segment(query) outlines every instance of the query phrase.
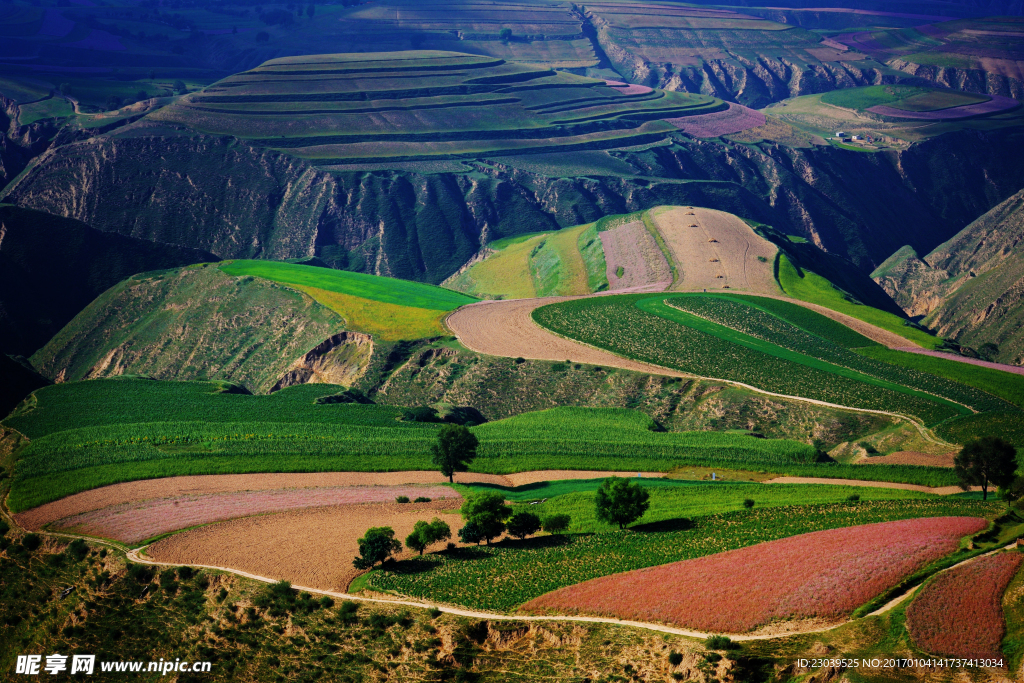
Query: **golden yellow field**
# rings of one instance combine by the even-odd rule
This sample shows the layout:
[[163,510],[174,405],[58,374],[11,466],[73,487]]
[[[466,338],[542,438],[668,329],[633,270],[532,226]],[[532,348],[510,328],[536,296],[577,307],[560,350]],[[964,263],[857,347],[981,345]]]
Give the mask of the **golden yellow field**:
[[406,339],[415,339],[446,334],[442,321],[447,311],[408,307],[325,290],[313,287],[297,285],[288,285],[307,294],[320,303],[343,316],[348,329],[368,333],[380,340],[391,341]]

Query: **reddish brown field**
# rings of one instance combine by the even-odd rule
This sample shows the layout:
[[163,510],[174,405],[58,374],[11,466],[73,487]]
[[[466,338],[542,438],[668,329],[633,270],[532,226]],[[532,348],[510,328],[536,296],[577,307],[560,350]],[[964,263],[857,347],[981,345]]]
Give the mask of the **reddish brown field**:
[[762,113],[735,103],[730,103],[729,108],[723,111],[665,120],[684,132],[695,137],[709,138],[736,133],[749,129],[760,127],[766,125],[766,117]]
[[981,558],[941,573],[918,594],[907,610],[907,627],[915,646],[931,654],[967,658],[1002,658],[1001,642],[1006,630],[1002,608],[1003,594],[1020,567],[1024,557],[1020,552],[1007,552]]
[[247,516],[307,508],[368,503],[394,502],[397,496],[407,496],[411,501],[418,497],[451,500],[449,507],[459,505],[460,495],[451,488],[443,486],[405,486],[332,487],[253,491],[180,496],[116,505],[58,520],[52,524],[53,528],[122,541],[131,544],[180,529]]
[[[283,579],[299,585],[328,590],[345,590],[349,582],[360,573],[351,564],[358,551],[357,541],[369,527],[391,526],[401,542],[410,533],[416,521],[438,517],[448,522],[454,533],[461,525],[461,516],[442,511],[452,507],[452,501],[437,501],[426,504],[407,504],[385,503],[337,506],[286,512],[278,514],[243,518],[186,531],[155,543],[146,550],[148,558],[161,562],[225,567],[277,579]],[[443,548],[440,544],[430,550]],[[412,556],[407,551],[402,557]]]
[[548,593],[524,605],[524,610],[537,613],[584,614],[669,624],[711,632],[743,633],[781,621],[808,619],[836,622],[915,571],[958,548],[960,537],[985,529],[987,520],[969,517],[944,517],[887,522],[804,534],[705,557],[603,577]]

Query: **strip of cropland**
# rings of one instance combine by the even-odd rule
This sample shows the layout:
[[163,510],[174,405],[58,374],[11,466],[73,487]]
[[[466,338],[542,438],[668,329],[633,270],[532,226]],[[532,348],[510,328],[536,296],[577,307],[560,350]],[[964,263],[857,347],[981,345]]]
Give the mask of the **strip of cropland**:
[[287,151],[321,165],[466,158],[489,154],[508,154],[614,148],[658,141],[677,128],[663,119],[674,119],[726,109],[727,105],[714,97],[658,90],[630,95],[599,80],[489,57],[431,51],[302,56],[272,60],[252,70],[226,78],[162,111],[157,117],[211,133],[235,135],[254,144]]

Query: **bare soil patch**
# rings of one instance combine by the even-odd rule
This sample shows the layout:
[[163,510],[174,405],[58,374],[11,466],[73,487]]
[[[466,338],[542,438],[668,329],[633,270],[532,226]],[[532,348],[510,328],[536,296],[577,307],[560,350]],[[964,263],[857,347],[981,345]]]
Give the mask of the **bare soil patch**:
[[681,291],[728,290],[744,293],[782,294],[774,278],[773,266],[777,248],[768,241],[758,236],[749,226],[736,216],[725,212],[702,208],[673,207],[651,213],[652,217],[671,253],[680,277],[672,289]]
[[466,347],[476,352],[495,356],[520,357],[541,360],[578,362],[667,376],[687,377],[685,373],[627,359],[581,343],[558,336],[536,324],[531,317],[532,311],[540,306],[568,300],[574,297],[552,297],[540,299],[489,301],[471,304],[459,309],[446,318],[447,325]]
[[[672,282],[672,275],[668,263],[653,237],[642,222],[636,221],[599,233],[606,260],[606,273],[610,290],[615,291],[646,285],[656,285],[666,289]],[[620,266],[623,270],[622,276],[617,275]]]
[[858,460],[855,464],[913,465],[953,468],[955,452],[939,455],[910,451],[898,451],[884,456],[871,456]]
[[420,497],[451,500],[450,505],[458,505],[462,498],[454,489],[445,486],[404,485],[398,486],[327,487],[221,493],[179,496],[121,504],[62,519],[51,524],[53,528],[135,544],[150,538],[185,528],[247,516],[309,508],[374,502],[389,503],[401,495],[413,500]]
[[[157,542],[147,549],[147,555],[155,561],[179,564],[197,564],[227,567],[263,576],[270,576],[302,585],[325,590],[345,590],[350,582],[361,573],[352,566],[352,560],[358,553],[358,540],[369,527],[392,526],[398,539],[403,540],[411,531],[416,521],[440,517],[454,530],[461,526],[461,516],[443,511],[452,507],[451,501],[436,501],[424,504],[379,503],[333,506],[237,519],[183,532]],[[405,552],[399,557],[410,557],[413,553]]]

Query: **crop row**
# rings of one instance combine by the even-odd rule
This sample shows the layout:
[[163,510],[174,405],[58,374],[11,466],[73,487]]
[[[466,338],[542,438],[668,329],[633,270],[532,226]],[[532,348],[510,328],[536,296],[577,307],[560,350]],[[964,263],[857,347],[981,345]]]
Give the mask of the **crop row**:
[[1001,509],[1000,504],[956,499],[863,502],[756,509],[702,517],[677,525],[678,530],[637,532],[633,531],[541,537],[527,542],[506,541],[490,547],[474,547],[400,562],[387,570],[370,573],[369,582],[372,587],[433,600],[477,608],[508,611],[547,592],[598,577],[713,554],[810,532],[876,522],[939,516],[995,516]]
[[[693,320],[692,326],[666,318],[674,310],[660,303],[660,298],[647,295],[626,295],[570,301],[541,307],[534,311],[533,318],[541,325],[561,334],[628,357],[705,376],[738,381],[777,393],[800,396],[846,406],[898,412],[917,416],[929,423],[936,423],[967,411],[952,404],[888,383],[858,379],[863,375],[817,361],[818,367],[811,367],[806,356],[800,356],[799,363],[784,356],[799,355],[758,339],[756,344],[742,345],[696,328],[700,319]],[[638,308],[638,304],[657,310],[659,315]],[[686,320],[686,314],[676,310],[678,320]]]
[[739,301],[699,295],[681,295],[667,299],[668,305],[793,351],[881,379],[896,382],[905,386],[941,396],[981,411],[1008,409],[1011,405],[985,392],[964,384],[925,372],[868,358],[804,330],[782,318]]
[[880,345],[843,324],[798,304],[783,300],[763,297],[726,294],[710,295],[722,299],[741,302],[750,307],[760,309],[772,315],[782,319],[811,334],[848,349],[862,348]]

